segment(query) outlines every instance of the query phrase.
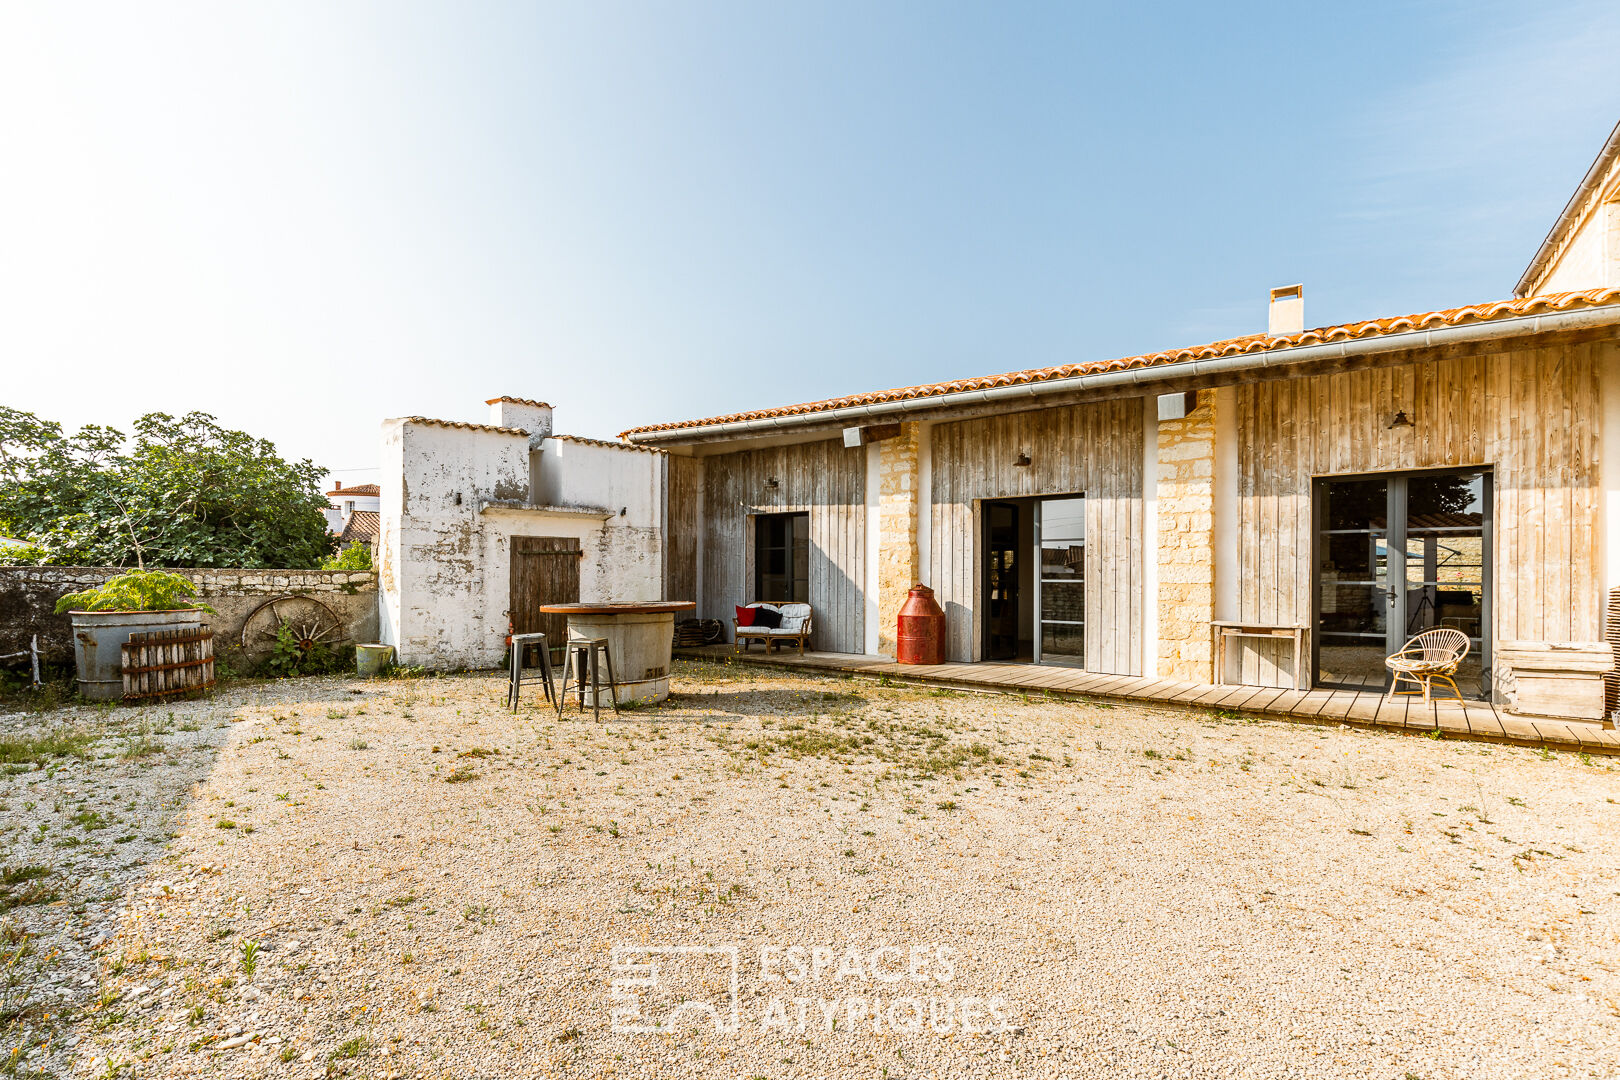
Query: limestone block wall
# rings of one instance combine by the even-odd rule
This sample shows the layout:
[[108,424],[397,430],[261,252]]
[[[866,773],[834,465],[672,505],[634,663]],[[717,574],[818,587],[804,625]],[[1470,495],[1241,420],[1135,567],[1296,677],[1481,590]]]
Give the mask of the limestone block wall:
[[1215,590],[1214,491],[1215,465],[1215,391],[1198,391],[1197,407],[1183,419],[1157,422],[1158,464],[1157,489],[1158,533],[1157,573],[1158,587],[1158,673],[1162,678],[1205,683],[1214,682],[1213,648],[1210,625],[1214,617]]
[[880,442],[878,584],[879,652],[894,657],[897,649],[897,616],[910,588],[922,579],[918,538],[919,506],[919,423],[907,422],[900,425],[900,434]]
[[[173,569],[198,587],[201,598],[219,613],[207,621],[215,631],[216,654],[239,668],[246,666],[236,660],[243,625],[252,612],[267,600],[286,595],[306,595],[320,600],[343,622],[349,642],[376,641],[378,630],[377,582],[375,573],[284,569]],[[25,649],[31,636],[36,633],[48,661],[71,662],[73,646],[69,616],[54,614],[55,603],[62,595],[97,586],[130,568],[106,567],[0,566],[0,654]]]

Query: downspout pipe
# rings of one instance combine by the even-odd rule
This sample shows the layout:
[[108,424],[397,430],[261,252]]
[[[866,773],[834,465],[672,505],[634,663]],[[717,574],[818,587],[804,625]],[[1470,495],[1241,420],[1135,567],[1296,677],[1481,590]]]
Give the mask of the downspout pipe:
[[1365,358],[1388,352],[1494,341],[1528,335],[1620,325],[1620,303],[1593,307],[1341,341],[1090,374],[997,387],[803,413],[627,434],[628,441],[643,444],[683,441],[719,435],[743,437],[788,432],[797,427],[837,423],[853,426],[876,422],[888,422],[904,414],[982,404],[1002,404],[1086,391],[1140,386],[1146,391],[1158,383],[1189,378],[1231,376],[1301,364]]

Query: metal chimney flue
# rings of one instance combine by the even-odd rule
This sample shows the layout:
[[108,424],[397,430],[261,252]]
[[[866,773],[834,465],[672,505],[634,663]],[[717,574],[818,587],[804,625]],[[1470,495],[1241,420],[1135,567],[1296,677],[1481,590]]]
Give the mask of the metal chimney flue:
[[1296,284],[1272,289],[1270,293],[1268,333],[1273,336],[1287,335],[1301,332],[1305,328],[1303,309],[1303,284]]

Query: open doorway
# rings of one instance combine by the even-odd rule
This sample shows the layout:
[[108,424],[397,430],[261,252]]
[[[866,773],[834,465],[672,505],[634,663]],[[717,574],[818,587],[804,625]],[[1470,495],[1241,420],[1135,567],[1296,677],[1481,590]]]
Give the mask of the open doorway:
[[981,658],[988,661],[1017,661],[1084,667],[1085,635],[1085,508],[1082,494],[986,501],[981,506],[982,595]]

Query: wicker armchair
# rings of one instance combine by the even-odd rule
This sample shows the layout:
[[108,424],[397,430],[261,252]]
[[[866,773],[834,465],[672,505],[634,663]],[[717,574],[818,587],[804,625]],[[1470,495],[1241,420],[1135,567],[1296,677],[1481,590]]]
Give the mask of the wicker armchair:
[[[1395,674],[1389,696],[1421,694],[1424,704],[1431,702],[1433,684],[1439,682],[1449,686],[1458,701],[1464,700],[1454,678],[1458,667],[1469,651],[1470,639],[1463,631],[1453,628],[1438,628],[1425,631],[1411,638],[1401,650],[1386,659],[1386,666]],[[1409,684],[1409,688],[1401,689],[1403,681]]]

